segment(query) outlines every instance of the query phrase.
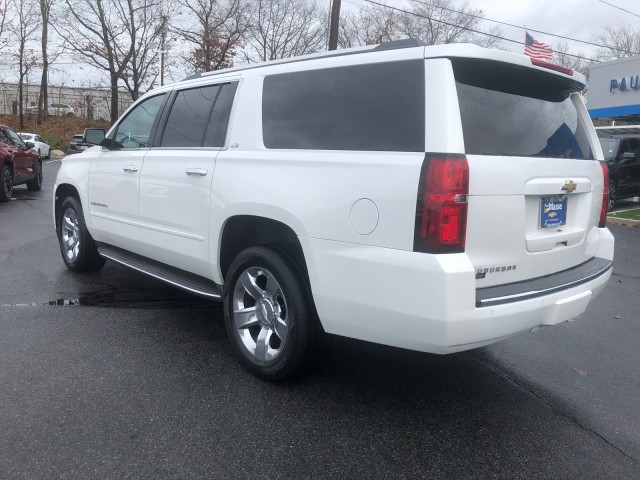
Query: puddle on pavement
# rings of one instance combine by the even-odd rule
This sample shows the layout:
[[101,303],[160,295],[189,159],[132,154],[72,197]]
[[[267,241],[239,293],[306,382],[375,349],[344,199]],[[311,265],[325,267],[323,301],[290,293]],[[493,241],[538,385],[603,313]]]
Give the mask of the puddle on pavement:
[[49,301],[48,306],[81,306],[123,308],[208,308],[221,305],[219,303],[176,290],[136,291],[114,290],[99,291],[79,293],[77,297],[73,296],[64,297]]

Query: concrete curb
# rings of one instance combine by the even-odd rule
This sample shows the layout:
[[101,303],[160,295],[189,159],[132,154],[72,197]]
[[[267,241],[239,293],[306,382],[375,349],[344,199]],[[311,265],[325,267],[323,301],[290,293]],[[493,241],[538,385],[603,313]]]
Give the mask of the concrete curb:
[[607,216],[607,223],[624,226],[633,227],[640,227],[640,221],[636,220],[627,219],[614,217],[610,216]]

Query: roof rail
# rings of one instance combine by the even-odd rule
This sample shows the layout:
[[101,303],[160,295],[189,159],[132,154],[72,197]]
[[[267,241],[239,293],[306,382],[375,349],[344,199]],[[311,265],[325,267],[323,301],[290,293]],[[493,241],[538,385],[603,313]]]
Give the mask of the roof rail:
[[423,46],[427,46],[428,45],[419,39],[411,38],[396,40],[382,43],[373,49],[375,51],[391,50]]
[[182,81],[193,80],[198,78],[226,73],[232,73],[261,67],[267,65],[273,65],[291,63],[323,58],[357,54],[380,51],[399,49],[423,46],[427,46],[427,44],[417,39],[411,38],[387,42],[374,46],[366,46],[322,52],[296,57],[287,58],[234,67],[227,69],[195,73],[183,79]]

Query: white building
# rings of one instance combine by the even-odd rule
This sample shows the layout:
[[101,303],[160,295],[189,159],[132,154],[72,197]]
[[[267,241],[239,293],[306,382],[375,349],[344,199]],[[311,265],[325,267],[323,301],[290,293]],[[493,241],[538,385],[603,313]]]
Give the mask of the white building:
[[592,119],[605,119],[632,122],[640,122],[640,56],[635,56],[612,61],[595,64],[591,64],[590,71],[588,98],[588,110]]
[[[111,115],[110,90],[106,89],[69,87],[65,86],[48,86],[48,103],[66,104],[72,107],[76,115],[91,119],[99,119],[110,120]],[[0,114],[6,114],[17,113],[18,93],[18,83],[0,83]],[[37,105],[40,86],[32,84],[23,84],[23,110],[26,114],[27,107]],[[132,102],[131,97],[127,91],[121,90],[119,94],[119,113],[123,112]]]

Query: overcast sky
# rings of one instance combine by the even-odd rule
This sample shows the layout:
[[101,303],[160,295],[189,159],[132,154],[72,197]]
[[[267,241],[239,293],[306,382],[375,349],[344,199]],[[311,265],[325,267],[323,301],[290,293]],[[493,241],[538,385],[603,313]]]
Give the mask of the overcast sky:
[[[483,10],[488,18],[524,26],[534,29],[551,33],[589,41],[593,41],[593,35],[601,32],[603,28],[608,25],[616,27],[624,23],[640,28],[640,0],[606,0],[607,4],[598,0],[470,0],[469,4]],[[503,26],[503,30],[506,37],[522,41],[524,37],[522,30]],[[549,35],[539,34],[531,32],[535,38],[552,46],[561,40]],[[592,52],[592,46],[570,42],[571,50],[582,50],[586,53]],[[638,16],[627,13],[608,4],[611,4],[634,13]]]
[[[605,25],[618,26],[623,22],[632,25],[636,28],[640,27],[640,0],[606,0],[606,2],[634,13],[639,16],[631,15],[598,0],[466,0],[467,5],[483,10],[487,18],[542,31],[593,42],[593,35],[599,33]],[[524,42],[524,30],[502,25],[503,35],[510,39]],[[595,47],[575,42],[567,42],[572,52],[582,51],[587,57],[594,53]],[[552,46],[564,40],[548,35],[530,32],[535,38]],[[344,8],[355,8],[354,4],[367,5],[366,0],[343,0]],[[406,0],[376,0],[391,6],[400,7],[406,5]],[[511,42],[504,42],[501,46],[508,46],[511,50],[516,51],[521,48]],[[451,0],[451,8],[455,8],[465,2],[461,0]],[[488,21],[486,25],[496,25]],[[430,0],[424,0],[427,4]]]

